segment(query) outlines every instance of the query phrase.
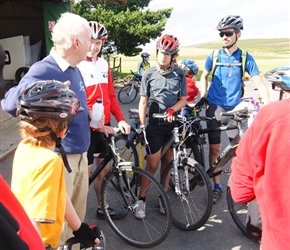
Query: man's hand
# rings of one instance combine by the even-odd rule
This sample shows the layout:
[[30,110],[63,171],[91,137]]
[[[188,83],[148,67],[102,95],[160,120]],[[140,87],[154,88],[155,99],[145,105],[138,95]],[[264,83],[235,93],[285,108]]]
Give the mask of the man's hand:
[[111,134],[115,134],[116,133],[113,127],[107,126],[103,125],[105,126],[101,126],[99,130],[99,132],[104,133],[106,137],[108,137],[110,133]]
[[127,123],[124,121],[120,121],[118,124],[118,126],[122,133],[128,135],[130,132],[131,126]]

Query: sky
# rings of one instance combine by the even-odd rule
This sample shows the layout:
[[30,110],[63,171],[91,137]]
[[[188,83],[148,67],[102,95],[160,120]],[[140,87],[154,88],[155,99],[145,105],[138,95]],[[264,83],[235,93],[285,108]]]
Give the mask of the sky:
[[[244,21],[244,29],[242,33],[241,39],[266,38],[290,38],[290,0],[202,0],[152,0],[147,8],[154,10],[174,7],[171,16],[167,21],[163,34],[167,33],[175,36],[179,39],[181,46],[186,46],[219,40],[218,32],[216,29],[218,22],[224,17],[230,14],[235,15],[240,15]],[[143,47],[148,48],[155,48],[155,41],[152,41]]]

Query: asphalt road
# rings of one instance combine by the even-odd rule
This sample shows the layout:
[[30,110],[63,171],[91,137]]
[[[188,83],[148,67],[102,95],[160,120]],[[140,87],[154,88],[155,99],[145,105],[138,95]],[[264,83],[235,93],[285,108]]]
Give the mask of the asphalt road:
[[[211,215],[207,223],[203,227],[198,230],[189,232],[180,230],[173,225],[169,234],[165,241],[164,241],[153,249],[168,250],[175,249],[194,250],[225,250],[230,249],[239,250],[259,250],[259,244],[248,239],[244,236],[235,225],[228,210],[226,200],[226,185],[228,178],[228,174],[221,174],[221,181],[224,191],[221,201],[213,207]],[[117,236],[111,229],[105,220],[97,220],[96,216],[97,202],[95,194],[92,186],[90,186],[87,204],[87,212],[85,222],[92,224],[98,224],[102,229],[106,237],[107,245],[107,250],[117,250],[121,249],[132,250],[137,248],[129,245]],[[13,160],[13,155],[1,163],[1,172],[6,181],[10,184],[12,160]],[[126,105],[121,105],[124,114],[126,118],[129,108],[138,108],[138,97],[132,104]],[[249,84],[246,88],[246,97],[256,95],[258,94],[253,84]],[[222,137],[222,144],[224,147],[228,143],[226,135]],[[116,125],[115,119],[112,119],[112,126]]]

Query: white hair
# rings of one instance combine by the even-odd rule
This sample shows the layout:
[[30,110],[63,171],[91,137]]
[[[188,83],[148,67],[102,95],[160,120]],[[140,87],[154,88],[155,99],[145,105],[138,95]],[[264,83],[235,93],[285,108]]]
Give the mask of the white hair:
[[61,16],[57,21],[54,27],[53,26],[52,36],[52,40],[54,44],[54,46],[58,47],[58,48],[67,50],[68,49],[72,46],[74,39],[78,39],[82,44],[84,43],[84,39],[82,36],[84,29],[88,28],[89,29],[88,21],[84,18],[78,15],[71,13],[68,12],[61,14]]

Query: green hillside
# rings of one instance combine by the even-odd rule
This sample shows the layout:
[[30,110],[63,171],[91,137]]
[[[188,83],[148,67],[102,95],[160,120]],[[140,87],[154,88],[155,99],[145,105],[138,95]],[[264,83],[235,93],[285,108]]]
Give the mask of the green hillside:
[[[281,55],[290,54],[290,42],[289,38],[275,38],[271,39],[240,39],[238,43],[240,48],[242,48],[250,52],[270,53],[281,54]],[[189,47],[195,48],[214,49],[219,48],[221,44],[220,41],[215,41],[213,42],[196,45],[191,46]]]
[[[289,38],[274,38],[272,39],[243,39],[239,40],[238,44],[240,48],[246,50],[253,55],[262,73],[273,68],[287,64],[290,64],[290,42]],[[200,68],[200,75],[202,72],[203,67],[207,56],[215,49],[221,48],[221,41],[215,41],[206,43],[183,47],[180,48],[178,59],[179,65],[182,59],[191,59],[196,61]],[[127,57],[121,55],[116,61],[117,63],[121,57],[121,69],[122,75],[130,74],[129,73],[131,69],[136,72],[138,62],[141,60],[141,56]],[[156,49],[145,50],[151,54],[150,61],[151,65],[154,65],[156,62]],[[119,73],[114,75],[118,77]],[[111,60],[111,67],[113,66]]]

